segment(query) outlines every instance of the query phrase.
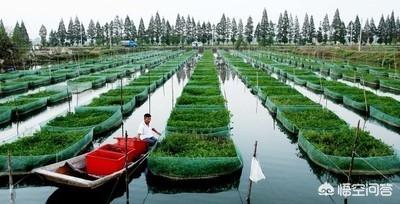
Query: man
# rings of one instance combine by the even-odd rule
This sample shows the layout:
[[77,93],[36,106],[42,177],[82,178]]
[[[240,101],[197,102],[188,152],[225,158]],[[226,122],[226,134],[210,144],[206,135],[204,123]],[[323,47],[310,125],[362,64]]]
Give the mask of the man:
[[147,112],[144,116],[144,121],[140,124],[138,129],[138,133],[137,137],[144,141],[145,141],[150,145],[148,146],[153,146],[157,141],[158,137],[155,137],[153,134],[154,131],[158,136],[162,135],[154,128],[150,127],[151,115],[148,113]]

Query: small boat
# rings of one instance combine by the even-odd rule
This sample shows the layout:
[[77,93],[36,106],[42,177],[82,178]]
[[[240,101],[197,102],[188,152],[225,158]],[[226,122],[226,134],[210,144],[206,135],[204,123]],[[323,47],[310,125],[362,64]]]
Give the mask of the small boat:
[[32,170],[32,172],[38,174],[53,185],[65,188],[93,190],[98,188],[120,177],[126,173],[125,162],[125,155],[129,156],[127,165],[128,175],[131,173],[146,160],[151,151],[154,147],[148,149],[146,142],[138,140],[135,138],[128,138],[127,141],[128,152],[120,151],[125,149],[125,138],[120,138],[116,138],[118,142],[114,144],[110,144],[104,145],[92,151],[69,159]]

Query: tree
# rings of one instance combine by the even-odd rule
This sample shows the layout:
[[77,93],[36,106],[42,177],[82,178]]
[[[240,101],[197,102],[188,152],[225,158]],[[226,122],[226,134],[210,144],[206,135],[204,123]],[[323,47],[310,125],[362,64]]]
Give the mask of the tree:
[[87,35],[90,40],[90,45],[93,45],[94,44],[94,40],[96,39],[97,30],[96,32],[96,26],[91,18],[88,28],[87,33]]
[[396,31],[397,41],[395,42],[400,42],[400,21],[399,16],[396,20]]
[[320,22],[320,27],[319,25],[318,30],[316,35],[316,39],[318,43],[322,43],[324,39],[323,38],[323,31],[321,23]]
[[157,44],[161,42],[162,32],[162,23],[158,12],[156,12],[156,16],[154,22],[154,35],[155,41]]
[[247,21],[247,23],[245,27],[245,31],[244,34],[246,38],[246,40],[250,45],[253,39],[253,31],[254,27],[253,25],[253,21],[251,17],[250,15]]
[[260,23],[257,23],[256,28],[254,34],[254,36],[258,44],[259,43],[260,44],[261,37],[260,34]]
[[238,39],[241,38],[239,39],[243,39],[244,31],[244,29],[242,19],[239,19],[238,30]]
[[269,43],[267,43],[269,36],[269,26],[268,15],[266,9],[264,8],[260,24],[260,34],[259,34],[261,39],[259,41],[260,45],[263,46],[267,45]]
[[146,29],[142,18],[141,17],[138,29],[138,35],[139,41],[144,42],[146,41]]
[[220,42],[224,43],[225,42],[226,30],[226,18],[224,13],[221,18],[219,23],[217,24],[216,29],[217,37],[217,41]]
[[155,25],[154,18],[155,17],[151,16],[148,27],[146,31],[146,37],[147,43],[153,44],[155,39],[154,37],[155,35]]
[[95,37],[97,46],[98,45],[103,45],[105,40],[104,37],[104,31],[99,22],[97,20],[96,25],[96,35]]
[[20,28],[22,37],[23,37],[23,40],[24,46],[29,47],[31,46],[31,44],[27,30],[23,21],[22,20]]
[[137,30],[133,20],[131,20],[131,31],[130,29],[131,33],[130,32],[132,39],[136,39],[137,37]]
[[39,31],[39,35],[41,39],[41,44],[42,46],[46,46],[46,45],[47,30],[46,27],[43,25],[42,24]]
[[58,40],[57,33],[54,31],[52,29],[49,35],[49,42],[50,46],[57,46],[59,43],[59,38]]
[[73,45],[75,42],[74,31],[75,33],[74,28],[74,24],[72,20],[72,19],[71,17],[69,23],[68,27],[67,36],[67,40],[68,40],[70,45]]
[[56,33],[58,40],[63,47],[65,45],[65,41],[67,38],[67,33],[64,23],[63,19],[61,19],[59,24],[57,33]]
[[123,39],[133,39],[132,32],[132,22],[129,17],[128,15],[127,15],[124,22],[123,35]]
[[374,42],[377,35],[377,29],[373,19],[372,17],[369,24],[370,32],[371,34],[369,39],[369,43],[373,43]]
[[84,45],[85,44],[87,40],[87,36],[85,30],[85,28],[83,24],[81,24],[79,32],[80,32],[81,40],[81,45]]
[[341,39],[342,24],[342,22],[340,18],[339,10],[337,8],[336,10],[333,19],[331,27],[332,31],[332,40],[335,44],[344,39]]
[[207,22],[206,29],[207,43],[210,44],[210,41],[214,40],[212,39],[213,35],[212,37],[213,33],[211,32],[213,32],[211,23],[209,22]]
[[277,38],[277,42],[282,43],[283,37],[283,31],[282,33],[283,27],[283,20],[281,12],[278,19],[277,28],[277,36],[276,34]]
[[114,19],[110,25],[111,29],[111,33],[112,43],[117,45],[122,38],[123,30],[123,24],[120,19],[118,15],[116,15]]
[[302,28],[301,39],[301,44],[305,44],[305,43],[309,42],[310,30],[310,24],[308,16],[308,15],[306,12]]
[[376,41],[380,44],[385,43],[385,45],[387,41],[386,36],[387,34],[386,29],[386,25],[385,20],[382,14],[377,30],[377,33],[378,41]]
[[289,43],[294,43],[294,38],[293,40],[295,31],[294,27],[294,23],[293,19],[292,14],[290,14],[289,19],[289,32],[288,36],[289,40]]
[[369,23],[369,20],[367,19],[363,29],[362,34],[361,42],[365,44],[368,43],[371,36],[371,31]]
[[282,26],[281,30],[282,34],[282,42],[286,44],[287,43],[289,42],[289,34],[290,30],[289,19],[287,11],[285,9],[282,19]]
[[104,38],[106,45],[110,46],[110,40],[111,34],[110,36],[111,31],[110,28],[110,24],[108,23],[106,23],[103,28],[104,32]]
[[230,43],[229,42],[231,38],[232,32],[231,28],[232,30],[232,25],[229,17],[227,17],[226,20],[225,40],[226,43]]
[[293,41],[295,44],[299,44],[301,41],[300,26],[299,21],[297,16],[295,17],[294,26],[294,34]]
[[354,33],[352,41],[355,43],[358,43],[360,35],[361,29],[361,25],[358,15],[357,15],[355,20],[354,23],[353,27]]
[[347,35],[346,35],[347,37],[347,41],[350,43],[352,43],[355,35],[354,23],[351,20],[348,24],[347,29],[347,33],[346,31]]
[[323,36],[323,42],[326,43],[327,43],[330,37],[330,25],[328,15],[326,14],[323,20],[322,26]]
[[77,45],[82,44],[81,33],[81,24],[78,17],[76,16],[74,21],[73,30],[73,35],[74,41],[75,41]]
[[233,18],[232,21],[231,37],[231,39],[232,44],[235,44],[235,42],[237,38],[238,33],[238,29],[237,24],[235,18]]
[[313,17],[311,14],[310,20],[309,31],[308,42],[311,43],[312,43],[314,38],[316,37],[316,33],[314,21]]
[[396,43],[397,39],[396,24],[394,13],[393,10],[392,12],[389,19],[387,23],[387,34],[388,38],[387,40],[389,44],[394,43]]
[[341,22],[341,25],[339,29],[339,41],[341,44],[345,44],[346,41],[345,40],[346,32],[346,28],[344,22]]
[[0,21],[0,68],[4,67],[4,65],[9,63],[9,62],[13,57],[13,53],[17,52],[16,51],[16,49],[14,45],[8,35],[6,31],[3,23],[1,19]]

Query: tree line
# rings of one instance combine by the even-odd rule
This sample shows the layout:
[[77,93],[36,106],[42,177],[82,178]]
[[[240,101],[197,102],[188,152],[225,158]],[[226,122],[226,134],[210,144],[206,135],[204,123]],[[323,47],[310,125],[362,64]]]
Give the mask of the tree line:
[[[174,24],[157,14],[151,16],[147,27],[141,17],[138,26],[128,15],[124,18],[117,16],[110,21],[103,24],[98,21],[90,20],[87,29],[77,16],[69,19],[67,26],[62,18],[57,28],[49,31],[43,24],[39,31],[42,46],[102,46],[117,45],[122,40],[137,40],[140,46],[144,44],[153,45],[189,45],[196,40],[205,44],[232,45],[240,46],[241,43],[256,44],[263,46],[282,44],[304,45],[311,44],[350,44],[354,43],[371,44],[395,44],[400,42],[400,18],[395,16],[394,12],[386,16],[382,15],[377,25],[372,17],[363,21],[356,15],[355,19],[350,21],[346,24],[341,18],[337,8],[332,19],[326,14],[323,19],[316,21],[313,16],[306,13],[301,25],[299,18],[285,11],[280,14],[277,23],[269,19],[266,9],[264,9],[260,21],[255,23],[250,15],[244,22],[240,19],[231,18],[223,14],[218,23],[196,21],[190,14],[186,18],[178,13]],[[11,34],[6,31],[0,18],[0,65],[13,58],[17,59],[25,55],[32,45],[23,22],[17,22]]]
[[158,45],[171,45],[190,44],[195,41],[207,44],[234,44],[238,42],[253,43],[263,46],[277,44],[294,44],[298,45],[315,44],[349,44],[353,43],[374,44],[395,44],[400,41],[400,22],[399,17],[396,18],[394,12],[386,16],[382,15],[377,25],[372,17],[363,21],[357,16],[346,24],[341,18],[337,8],[331,22],[327,14],[319,21],[315,21],[313,16],[306,13],[301,25],[299,18],[285,11],[281,13],[276,23],[269,19],[266,9],[264,9],[260,21],[255,24],[250,15],[245,23],[240,19],[230,18],[224,14],[217,23],[195,21],[194,17],[189,16],[185,17],[178,14],[174,25],[157,13],[151,17],[146,27],[141,17],[138,28],[128,15],[124,20],[117,15],[113,20],[104,24],[90,20],[87,29],[76,16],[74,20],[70,19],[67,28],[62,18],[57,29],[50,31],[48,37],[46,28],[43,24],[39,32],[43,45],[58,46],[95,45],[102,46],[112,44],[117,44],[122,40],[136,40],[143,44]]

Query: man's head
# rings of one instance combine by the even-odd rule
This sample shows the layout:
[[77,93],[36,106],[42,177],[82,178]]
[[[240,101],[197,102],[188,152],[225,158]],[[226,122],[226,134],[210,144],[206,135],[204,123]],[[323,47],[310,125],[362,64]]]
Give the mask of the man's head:
[[147,114],[144,114],[144,120],[145,124],[149,124],[151,120],[151,115],[149,113],[145,113]]

